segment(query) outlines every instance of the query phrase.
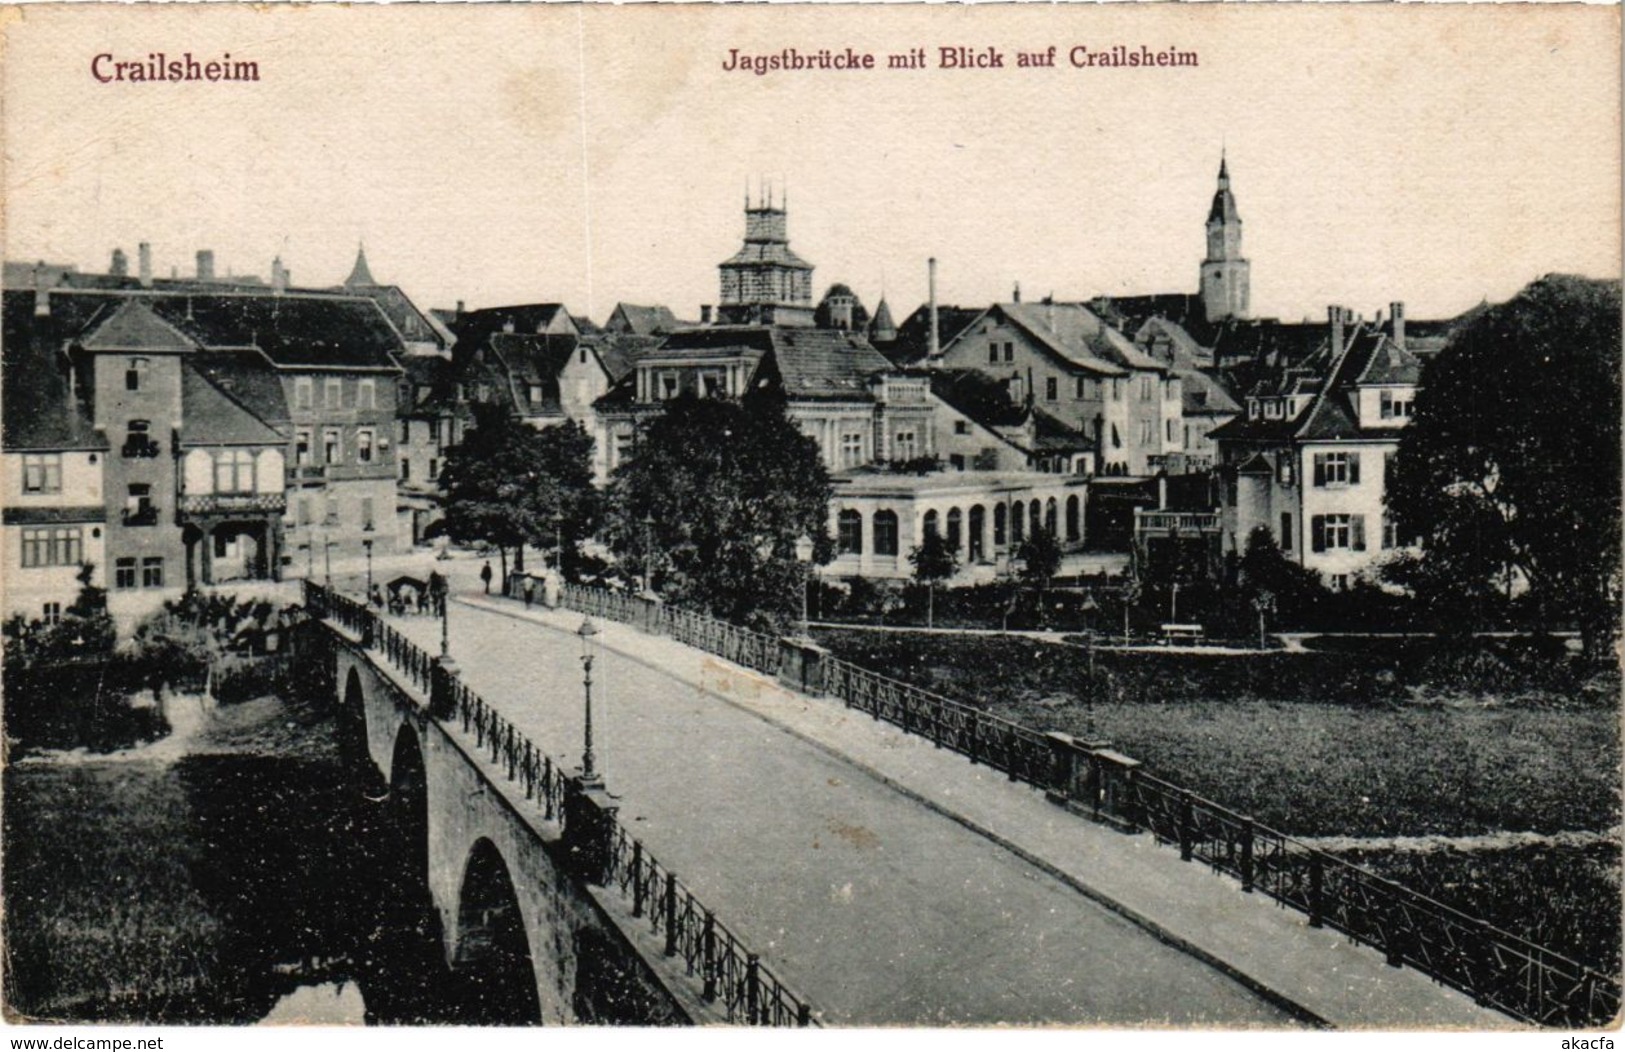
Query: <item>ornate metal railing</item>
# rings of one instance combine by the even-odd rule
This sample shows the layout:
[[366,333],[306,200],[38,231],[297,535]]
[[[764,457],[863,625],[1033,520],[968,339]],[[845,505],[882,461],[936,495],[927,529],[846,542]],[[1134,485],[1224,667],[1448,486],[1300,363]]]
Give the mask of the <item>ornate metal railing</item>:
[[[721,1005],[728,1022],[756,1025],[803,1027],[816,1024],[810,1004],[790,991],[725,925],[618,823],[612,822],[607,887],[632,900],[634,918],[648,917],[653,934],[663,937],[666,957],[682,955],[687,976],[700,980],[702,1000]],[[472,739],[478,755],[493,764],[539,809],[544,820],[565,826],[566,771],[486,700],[455,677],[447,685],[452,701],[448,723]],[[432,691],[435,663],[426,651],[389,625],[387,620],[358,601],[309,580],[305,582],[305,604],[314,616],[331,619],[372,646],[423,691]],[[613,618],[607,611],[622,608],[605,602],[594,612]]]
[[810,1005],[790,991],[741,941],[638,841],[617,824],[610,859],[610,883],[633,902],[633,918],[647,918],[650,934],[663,939],[665,956],[682,958],[686,975],[699,980],[704,1001],[721,1006],[729,1022],[755,1025],[804,1027],[815,1024]]
[[[1385,953],[1390,963],[1409,965],[1519,1020],[1552,1027],[1592,1026],[1613,1018],[1622,1003],[1619,981],[1339,858],[1319,850],[1141,770],[1137,764],[1112,762],[1108,753],[1084,750],[1089,769],[1082,779],[1058,776],[1056,744],[1045,733],[826,655],[821,662],[823,690],[853,707],[1007,774],[1009,778],[1061,795],[1087,812],[1151,832],[1160,841],[1178,846],[1182,859],[1200,861],[1239,880],[1245,892],[1260,892],[1307,915],[1312,926],[1330,926]],[[567,585],[561,601],[572,609],[653,629],[690,645],[773,675],[781,652],[776,639],[698,613],[661,608],[650,624],[635,598]]]

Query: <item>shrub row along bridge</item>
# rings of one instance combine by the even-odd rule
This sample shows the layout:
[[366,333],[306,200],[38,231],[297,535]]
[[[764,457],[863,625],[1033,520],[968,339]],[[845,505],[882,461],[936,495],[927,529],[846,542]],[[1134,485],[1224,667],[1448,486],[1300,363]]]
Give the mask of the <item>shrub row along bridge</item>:
[[[559,763],[580,754],[584,725],[578,614],[530,609],[509,600],[469,597],[449,604],[450,664],[432,658],[446,624],[429,617],[385,618],[313,586],[308,599],[335,639],[332,666],[346,733],[377,771],[433,904],[450,973],[475,990],[479,1017],[519,1021],[720,1022],[862,1024],[1025,1023],[1224,1025],[1506,1026],[1506,1018],[1347,941],[1193,866],[1168,865],[1165,850],[1078,819],[996,772],[687,646],[606,621],[594,667],[594,745],[612,796]],[[720,646],[748,666],[759,639],[735,632]]]

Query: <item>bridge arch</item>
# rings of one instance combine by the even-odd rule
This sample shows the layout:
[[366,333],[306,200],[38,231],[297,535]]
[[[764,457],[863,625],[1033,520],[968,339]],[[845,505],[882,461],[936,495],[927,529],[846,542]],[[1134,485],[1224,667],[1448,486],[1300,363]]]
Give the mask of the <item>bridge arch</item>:
[[348,670],[336,718],[336,734],[342,759],[359,782],[363,792],[373,796],[381,795],[382,788],[387,784],[372,757],[369,745],[369,730],[366,693],[357,669],[353,666]]
[[536,975],[524,919],[507,862],[491,840],[482,836],[472,845],[464,869],[457,907],[457,945],[453,967],[464,1001],[460,1021],[477,1025],[536,1025],[542,1022]]
[[429,808],[426,766],[421,743],[411,722],[403,722],[397,734],[391,763],[388,804],[388,824],[399,849],[399,858],[404,870],[402,876],[413,888],[427,894],[429,870]]

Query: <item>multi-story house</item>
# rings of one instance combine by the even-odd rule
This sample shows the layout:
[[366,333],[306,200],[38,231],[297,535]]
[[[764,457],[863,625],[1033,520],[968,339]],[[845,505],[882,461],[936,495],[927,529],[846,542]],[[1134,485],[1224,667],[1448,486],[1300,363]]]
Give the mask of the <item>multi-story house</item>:
[[71,395],[63,350],[34,319],[34,293],[7,291],[4,296],[3,371],[0,375],[0,391],[3,395],[3,435],[0,439],[4,543],[0,573],[4,617],[55,622],[78,594],[80,568],[87,563],[93,568],[92,584],[104,588],[107,583],[106,534],[107,512],[103,481],[109,445],[105,434],[97,430],[81,402]]
[[977,369],[1006,384],[1013,401],[1027,400],[1094,440],[1101,474],[1143,476],[1153,473],[1160,458],[1183,449],[1182,388],[1178,375],[1081,304],[1009,302],[992,305],[941,349],[941,363],[955,369]]
[[1405,542],[1385,512],[1384,499],[1387,476],[1420,381],[1421,361],[1407,346],[1404,306],[1395,302],[1387,325],[1359,323],[1345,308],[1329,308],[1329,339],[1320,351],[1272,381],[1259,384],[1246,396],[1246,413],[1213,433],[1219,449],[1224,481],[1221,514],[1222,545],[1227,553],[1243,553],[1252,530],[1264,526],[1288,558],[1322,574],[1332,587],[1344,587]]

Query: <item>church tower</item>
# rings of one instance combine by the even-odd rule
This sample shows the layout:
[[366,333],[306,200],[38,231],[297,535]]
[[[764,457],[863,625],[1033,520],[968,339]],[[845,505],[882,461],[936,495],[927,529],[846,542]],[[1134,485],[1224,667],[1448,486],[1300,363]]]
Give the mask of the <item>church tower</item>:
[[775,207],[770,190],[753,205],[747,194],[745,244],[735,255],[720,265],[720,291],[719,320],[725,324],[762,324],[786,326],[813,326],[814,312],[811,294],[813,266],[796,255],[789,247],[787,229],[787,204],[783,196]]
[[1229,318],[1246,318],[1249,314],[1250,263],[1241,255],[1242,224],[1231,189],[1226,160],[1222,156],[1217,186],[1206,223],[1207,252],[1200,269],[1200,291],[1207,319],[1210,323]]

